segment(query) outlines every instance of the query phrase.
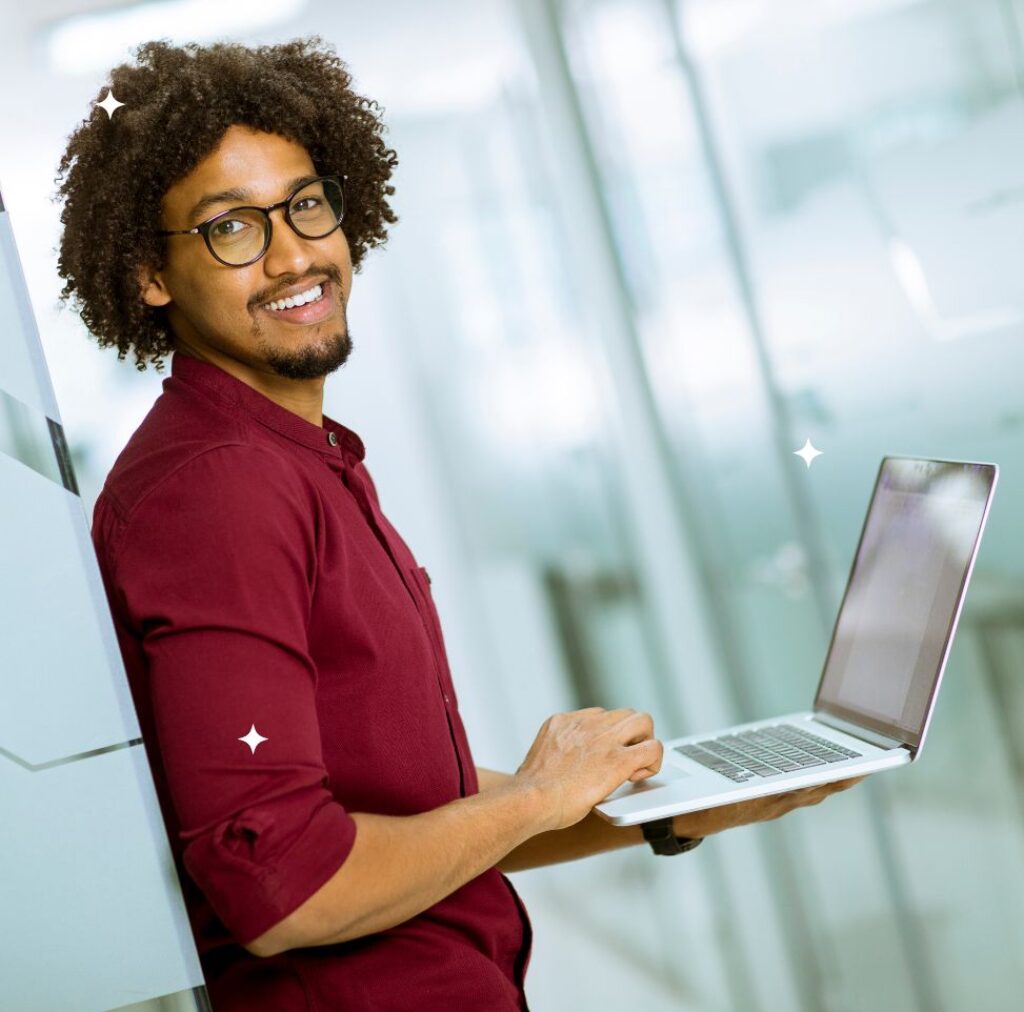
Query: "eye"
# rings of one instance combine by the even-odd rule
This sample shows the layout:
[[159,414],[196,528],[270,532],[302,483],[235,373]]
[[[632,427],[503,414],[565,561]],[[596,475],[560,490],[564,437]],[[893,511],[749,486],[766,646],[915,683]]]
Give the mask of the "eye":
[[210,230],[214,237],[219,238],[231,238],[236,236],[249,227],[247,223],[238,219],[224,219],[214,224]]
[[299,213],[306,211],[313,210],[320,206],[321,202],[318,197],[303,197],[299,199],[292,204],[292,211]]

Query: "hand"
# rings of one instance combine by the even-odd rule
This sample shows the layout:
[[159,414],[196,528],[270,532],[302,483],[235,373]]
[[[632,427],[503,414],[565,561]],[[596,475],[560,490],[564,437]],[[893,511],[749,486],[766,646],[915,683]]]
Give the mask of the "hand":
[[773,820],[797,808],[818,804],[830,795],[847,789],[864,780],[864,775],[854,778],[753,799],[677,816],[673,820],[674,831],[677,836],[690,837],[703,837],[728,829],[757,822]]
[[653,737],[652,716],[628,708],[612,710],[592,707],[551,716],[545,721],[525,758],[513,778],[517,784],[533,791],[540,797],[543,831],[565,828],[578,822],[596,805],[627,780],[641,780],[660,771],[663,757],[663,744]]

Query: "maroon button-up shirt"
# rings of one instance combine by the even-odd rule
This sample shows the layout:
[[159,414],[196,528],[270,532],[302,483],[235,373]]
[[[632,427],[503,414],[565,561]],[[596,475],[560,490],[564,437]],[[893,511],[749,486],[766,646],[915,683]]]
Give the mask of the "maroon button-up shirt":
[[339,869],[353,846],[357,826],[349,812],[403,815],[423,812],[479,790],[473,759],[461,720],[426,571],[382,513],[358,435],[327,416],[318,428],[210,363],[176,353],[159,397],[116,461],[95,504],[92,534],[214,1012],[328,1010],[518,1010],[526,1007],[522,989],[533,936],[525,909],[508,879],[493,867],[419,915],[386,931],[338,944],[300,948],[261,960],[242,948],[303,903]]

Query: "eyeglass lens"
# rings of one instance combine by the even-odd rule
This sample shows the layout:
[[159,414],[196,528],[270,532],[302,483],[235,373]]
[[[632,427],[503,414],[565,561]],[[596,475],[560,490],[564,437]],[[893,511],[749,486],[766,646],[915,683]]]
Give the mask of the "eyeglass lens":
[[[329,234],[337,227],[343,216],[343,195],[340,185],[332,179],[314,180],[295,193],[287,208],[286,219],[300,236],[311,239],[321,238]],[[213,223],[208,231],[208,239],[215,254],[228,264],[241,265],[259,256],[266,245],[270,218],[262,211],[255,209],[240,209]]]

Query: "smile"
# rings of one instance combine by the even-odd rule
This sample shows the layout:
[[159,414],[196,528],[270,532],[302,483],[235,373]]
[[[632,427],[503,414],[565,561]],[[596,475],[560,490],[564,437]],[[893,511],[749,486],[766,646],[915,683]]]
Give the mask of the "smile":
[[323,286],[318,284],[305,291],[284,299],[264,304],[262,308],[278,311],[289,309],[309,303],[319,301],[323,295]]
[[314,285],[307,289],[292,296],[267,303],[261,304],[260,309],[280,322],[295,325],[309,325],[319,323],[334,315],[337,308],[335,304],[333,282],[326,281]]

